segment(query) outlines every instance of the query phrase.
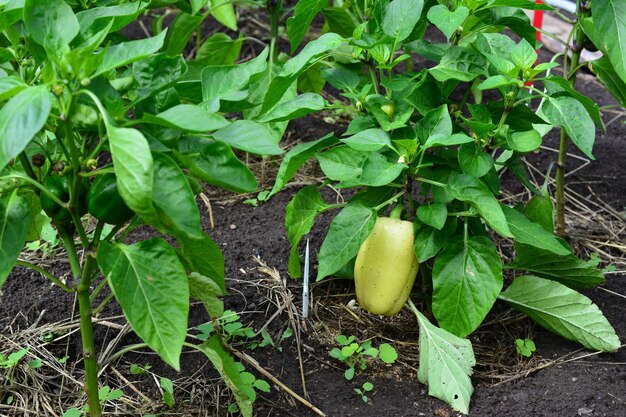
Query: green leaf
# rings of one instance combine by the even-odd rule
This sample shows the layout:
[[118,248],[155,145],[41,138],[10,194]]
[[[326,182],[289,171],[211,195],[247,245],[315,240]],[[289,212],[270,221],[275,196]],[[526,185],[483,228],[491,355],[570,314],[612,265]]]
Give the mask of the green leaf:
[[277,143],[274,137],[265,126],[257,122],[249,120],[237,120],[230,125],[213,133],[212,137],[217,140],[226,143],[235,148],[261,155],[278,155],[284,152]]
[[621,79],[615,71],[612,65],[607,58],[603,56],[603,57],[595,61],[591,62],[591,69],[599,78],[602,83],[621,104],[626,108],[626,82]]
[[459,148],[458,155],[458,159],[461,170],[466,174],[478,178],[487,174],[494,165],[494,161],[491,155],[485,152],[473,143],[466,143]]
[[385,147],[392,148],[392,145],[388,134],[384,131],[380,129],[367,129],[349,137],[341,139],[342,142],[346,144],[351,148],[358,151],[369,152],[381,149]]
[[245,164],[239,160],[233,152],[229,145],[221,142],[211,141],[199,150],[195,152],[191,152],[184,154],[177,153],[176,157],[189,169],[191,173],[207,183],[233,191],[246,193],[255,191],[258,187],[255,176]]
[[252,404],[255,398],[255,393],[253,388],[244,381],[239,363],[234,360],[222,343],[218,335],[213,335],[208,340],[197,347],[207,356],[226,384],[234,394],[239,410],[243,417],[252,417]]
[[509,287],[501,293],[499,298],[505,301],[517,310],[521,311],[543,327],[550,331],[558,334],[569,340],[577,342],[590,349],[608,352],[615,352],[620,346],[620,342],[614,330],[600,310],[590,299],[560,283],[533,276],[522,276],[515,279]]
[[18,194],[17,188],[11,194],[0,199],[0,249],[0,285],[0,289],[12,270],[16,261],[26,242],[26,234],[29,228],[31,220],[30,214],[30,207],[26,198]]
[[192,9],[192,14],[196,14],[197,13],[207,4],[209,0],[190,0],[190,2]]
[[210,0],[210,13],[216,20],[229,29],[236,31],[238,30],[237,17],[234,8],[234,3],[230,0]]
[[91,7],[76,14],[78,20],[80,25],[81,36],[85,39],[89,39],[95,33],[99,31],[102,24],[99,20],[107,21],[112,19],[112,27],[108,30],[112,33],[118,31],[132,22],[151,4],[147,1],[136,1],[127,3],[109,6],[97,7]]
[[458,133],[447,136],[437,134],[430,136],[426,141],[423,146],[426,149],[437,146],[448,146],[459,145],[474,142],[475,140],[471,137],[463,133]]
[[29,87],[21,91],[7,102],[0,110],[0,155],[0,170],[4,169],[11,160],[19,155],[42,128],[48,118],[52,104],[49,91],[45,85],[34,87]]
[[387,343],[382,343],[378,348],[379,352],[378,353],[379,358],[386,364],[393,364],[397,360],[398,356],[396,349],[391,345]]
[[536,3],[531,0],[490,0],[482,7],[487,8],[506,6],[511,7],[517,7],[529,10],[554,10],[551,6],[541,3]]
[[512,150],[517,152],[524,153],[531,152],[537,150],[541,146],[542,140],[541,134],[536,130],[530,130],[526,131],[522,131],[512,132],[507,135],[507,146]]
[[550,96],[562,92],[577,100],[583,105],[598,127],[603,128],[604,126],[601,116],[598,104],[597,104],[590,98],[578,92],[569,81],[562,77],[552,75],[542,80],[543,85],[545,86]]
[[495,75],[488,78],[478,85],[478,90],[485,90],[494,89],[511,85],[517,84],[517,80],[511,79],[503,75]]
[[516,45],[510,53],[511,59],[516,66],[522,69],[527,69],[532,68],[537,60],[537,54],[534,48],[524,39],[522,39],[519,44]]
[[506,217],[510,229],[516,242],[529,245],[538,248],[560,255],[568,255],[572,252],[563,246],[555,236],[539,224],[532,221],[523,214],[511,207],[501,204],[501,207]]
[[328,0],[301,0],[296,3],[293,16],[287,19],[286,26],[292,53],[296,50],[302,41],[314,18],[320,11],[328,6]]
[[203,69],[201,74],[202,94],[203,99],[207,104],[208,111],[218,112],[220,105],[220,100],[239,101],[244,99],[248,96],[249,92],[245,89],[248,85],[252,76],[265,71],[267,67],[267,63],[268,49],[266,48],[255,58],[244,63],[235,65],[222,65],[210,66]]
[[180,243],[182,255],[191,268],[191,271],[197,272],[213,281],[217,285],[220,290],[220,294],[226,294],[225,281],[224,257],[218,246],[209,235],[203,233],[202,239],[190,239],[182,238],[178,239]]
[[429,9],[427,16],[428,20],[435,25],[438,29],[442,31],[448,40],[452,37],[452,36],[462,25],[469,14],[469,8],[460,5],[456,10],[450,11],[446,6],[439,4]]
[[207,132],[225,128],[231,124],[223,117],[218,114],[211,113],[198,106],[190,104],[180,104],[156,115],[145,114],[140,121],[192,132]]
[[70,6],[63,0],[47,0],[43,2],[39,0],[26,0],[24,3],[24,23],[32,39],[38,44],[47,48],[53,48],[66,47],[76,36],[79,32],[79,23]]
[[432,258],[440,251],[451,236],[455,233],[457,225],[457,221],[456,217],[449,217],[446,221],[444,226],[440,231],[419,221],[415,221],[415,230],[414,251],[419,262],[422,263]]
[[452,408],[465,414],[469,413],[469,404],[473,389],[470,377],[472,373],[472,368],[476,363],[470,340],[460,338],[432,325],[425,316],[416,311],[420,332],[419,337],[419,344],[420,348],[419,359],[418,380],[429,387],[429,395],[433,396],[447,402]]
[[442,230],[446,222],[448,213],[447,206],[441,203],[433,203],[429,204],[421,205],[417,210],[417,216],[419,220],[428,225],[438,230]]
[[595,159],[592,154],[592,150],[595,140],[595,125],[589,114],[583,105],[577,100],[571,97],[563,96],[547,98],[541,107],[542,112],[550,123],[564,128],[568,136],[581,151],[591,160]]
[[161,230],[164,225],[165,230],[177,236],[199,239],[203,237],[200,221],[200,214],[196,203],[194,194],[183,172],[173,160],[166,155],[161,153],[153,154],[154,162],[154,180],[152,190],[152,199],[158,220],[157,224],[152,220],[147,221]]
[[594,26],[597,30],[601,32],[601,42],[596,44],[608,57],[616,74],[621,78],[622,82],[626,83],[626,4],[620,0],[594,0],[591,4],[591,11],[593,16]]
[[296,80],[303,73],[312,66],[322,57],[330,51],[338,48],[345,41],[342,37],[334,33],[327,33],[314,40],[307,43],[300,53],[286,62],[278,76],[271,81],[264,98],[261,113],[265,113],[277,104],[285,93]]
[[404,40],[409,37],[420,18],[424,4],[424,0],[392,0],[385,8],[383,16],[382,25],[383,32],[388,36],[393,38],[395,44]]
[[207,312],[211,318],[218,318],[222,316],[224,312],[224,303],[218,296],[222,294],[222,291],[217,283],[210,278],[196,272],[193,272],[188,275],[190,297],[202,302]]
[[267,113],[257,119],[260,122],[276,122],[292,120],[303,117],[311,113],[318,112],[326,107],[326,102],[323,97],[318,94],[310,93],[304,93],[291,100],[280,103]]
[[338,7],[330,7],[322,10],[327,26],[331,32],[337,33],[343,37],[348,38],[352,37],[356,28],[356,24],[354,16],[346,9]]
[[324,173],[327,177],[333,180],[342,181],[341,187],[353,187],[361,185],[378,186],[386,185],[398,177],[407,166],[390,159],[379,153],[373,152],[368,155],[345,146],[340,146],[318,155],[317,158]]
[[304,163],[322,150],[336,143],[337,139],[332,133],[322,138],[315,141],[308,142],[304,142],[295,146],[286,153],[282,161],[276,176],[276,181],[272,189],[266,199],[268,199],[282,189]]
[[429,143],[433,147],[432,143],[441,138],[446,138],[452,135],[453,131],[452,122],[448,110],[447,105],[443,105],[426,113],[422,119],[416,123],[416,131],[419,141],[425,144]]
[[376,212],[372,209],[359,204],[349,204],[333,219],[328,232],[321,246],[318,258],[319,260],[319,267],[317,277],[318,281],[330,275],[338,270],[356,255],[361,245],[370,234],[376,222]]
[[513,237],[501,208],[497,200],[489,189],[478,179],[467,175],[457,173],[453,173],[449,176],[447,191],[454,198],[458,200],[468,202],[476,208],[481,216],[492,229],[502,236],[507,237]]
[[360,80],[359,76],[353,71],[344,68],[338,67],[334,67],[330,68],[327,68],[322,71],[322,77],[331,85],[336,88],[340,90],[352,91],[358,87]]
[[458,336],[464,337],[471,333],[478,327],[492,307],[503,286],[502,264],[495,245],[489,238],[481,236],[470,237],[466,243],[463,238],[458,238],[436,257],[433,269],[433,296],[432,305],[433,313],[441,327]]
[[159,51],[163,45],[167,30],[158,35],[150,38],[126,42],[113,45],[106,48],[101,62],[93,77],[151,56]]
[[317,188],[313,186],[306,186],[299,191],[287,205],[285,215],[285,226],[291,246],[290,256],[288,265],[290,274],[292,278],[300,278],[302,275],[300,264],[300,257],[298,254],[298,245],[303,236],[309,233],[318,214],[327,209],[328,205],[323,201]]
[[486,71],[486,63],[484,59],[479,53],[472,49],[460,46],[451,46],[445,53],[438,65],[429,69],[429,73],[439,82],[443,82],[451,79],[468,82],[480,75],[483,75]]
[[204,20],[204,16],[198,15],[192,15],[181,11],[176,17],[172,23],[164,42],[164,50],[167,55],[172,57],[181,54],[184,50],[192,36]]
[[103,241],[99,247],[97,257],[98,263],[133,330],[167,363],[178,371],[180,355],[186,336],[189,305],[189,289],[185,271],[174,250],[165,240],[154,238],[131,245],[113,244]]
[[154,220],[156,215],[152,200],[154,176],[154,163],[148,142],[141,132],[135,129],[127,128],[118,128],[105,121],[108,134],[111,154],[117,179],[118,188],[121,196],[129,207],[147,221]]
[[516,256],[513,262],[505,266],[508,268],[524,270],[540,277],[556,281],[573,288],[589,288],[594,287],[605,282],[604,274],[596,267],[589,266],[589,264],[573,255],[564,256],[560,256],[548,251],[526,245],[522,245],[516,244]]
[[240,37],[234,40],[224,33],[218,32],[206,39],[197,52],[195,62],[201,63],[204,66],[227,65],[233,65],[239,56],[243,42],[243,37]]
[[20,77],[16,76],[5,76],[0,79],[0,101],[4,101],[11,98],[21,91],[27,88],[28,86]]

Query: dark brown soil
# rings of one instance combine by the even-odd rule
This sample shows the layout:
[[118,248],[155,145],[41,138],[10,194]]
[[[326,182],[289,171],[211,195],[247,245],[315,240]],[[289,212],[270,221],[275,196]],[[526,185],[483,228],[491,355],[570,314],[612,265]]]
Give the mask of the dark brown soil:
[[[353,296],[353,287],[350,281],[329,280],[313,285],[313,316],[305,322],[299,322],[303,368],[309,401],[330,417],[426,416],[446,417],[459,415],[444,403],[427,395],[427,388],[417,382],[417,326],[407,312],[385,322],[357,310],[352,314],[344,307]],[[470,416],[552,417],[557,416],[599,416],[622,417],[626,415],[626,352],[623,348],[615,354],[601,354],[551,365],[561,357],[576,358],[587,353],[577,345],[545,331],[526,319],[507,321],[500,320],[510,310],[498,303],[486,325],[471,337],[478,359]],[[301,308],[300,282],[289,279],[286,270],[290,247],[283,227],[285,205],[300,187],[292,186],[259,207],[242,204],[242,199],[225,205],[222,196],[211,196],[215,228],[211,230],[206,209],[203,226],[223,249],[226,259],[229,295],[225,300],[226,307],[240,313],[244,323],[259,331],[276,311],[277,289],[268,288],[272,278],[260,270],[256,258],[277,270],[294,297],[294,305]],[[68,318],[74,309],[73,298],[54,288],[43,278],[22,268],[16,268],[0,292],[0,329],[24,327],[40,318],[39,323],[52,323]],[[598,135],[594,152],[596,161],[570,176],[568,182],[573,190],[622,212],[626,204],[626,164],[621,160],[626,151],[626,128],[623,118],[608,125],[606,132]],[[352,381],[344,380],[342,364],[329,357],[329,352],[335,345],[333,338],[340,333],[394,344],[400,355],[399,363],[389,366],[374,364]],[[182,374],[177,374],[159,361],[155,355],[132,353],[120,359],[117,369],[157,403],[160,395],[151,376],[134,376],[127,372],[131,363],[151,363],[153,373],[183,382],[193,375],[199,390],[215,382],[215,375],[201,355],[189,352],[182,357]],[[299,394],[303,392],[296,340],[292,337],[280,343],[281,351],[276,347],[258,348],[252,351],[243,346],[237,347],[256,359],[262,367]],[[257,416],[312,416],[316,414],[273,385],[271,393],[262,395],[256,404]],[[599,306],[616,330],[622,341],[626,340],[626,312],[623,298],[600,289],[585,292]],[[320,119],[308,119],[293,124],[288,133],[288,142],[315,139],[338,127],[326,124]],[[224,407],[215,404],[215,398],[206,397],[203,414],[185,411],[199,409],[197,405],[184,403],[192,388],[177,389],[181,415],[228,415]],[[582,91],[602,105],[616,103],[595,81],[586,78],[578,84]],[[530,336],[538,346],[532,359],[521,359],[515,355],[513,340]],[[312,253],[316,254],[333,214],[329,213],[320,218],[310,236]],[[284,310],[267,327],[276,341],[284,330],[293,324]],[[608,275],[604,289],[626,295],[626,275]],[[530,158],[542,173],[555,158],[551,152],[545,151]],[[98,345],[103,346],[117,335],[115,330],[97,325]],[[367,380],[375,384],[367,404],[353,391]],[[190,328],[208,320],[206,313],[197,305],[190,314]],[[80,344],[77,337],[72,337],[69,351],[70,361],[80,364]],[[57,271],[68,269],[61,259],[48,259]],[[544,144],[556,149],[557,141],[554,132]],[[517,191],[516,182],[505,177],[505,188]],[[60,356],[65,346],[52,344],[50,349]],[[326,189],[323,194],[329,202],[339,196]],[[10,412],[0,408],[0,415],[25,415],[20,411]],[[120,346],[136,342],[134,336],[126,336]],[[120,311],[110,308],[101,314],[110,317]],[[604,119],[608,123],[615,114],[605,112]],[[135,238],[147,235],[150,231],[140,231]],[[273,164],[268,163],[267,172],[273,172]],[[581,163],[573,160],[570,170]],[[135,394],[126,387],[125,392],[130,396]],[[308,175],[314,173],[314,167],[309,167]],[[168,410],[156,404],[156,409]]]

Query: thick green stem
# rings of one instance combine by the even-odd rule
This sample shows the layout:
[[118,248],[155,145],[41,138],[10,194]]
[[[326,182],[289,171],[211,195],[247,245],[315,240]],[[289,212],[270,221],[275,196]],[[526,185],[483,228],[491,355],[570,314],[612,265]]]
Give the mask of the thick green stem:
[[63,227],[59,227],[59,232],[67,253],[75,283],[78,282],[77,291],[79,305],[81,337],[83,346],[83,356],[85,372],[85,382],[84,389],[88,399],[89,409],[91,417],[102,417],[102,412],[99,399],[98,388],[98,369],[91,313],[90,290],[91,281],[95,260],[92,254],[87,255],[83,269],[81,267],[73,238]]
[[[556,203],[555,214],[555,231],[558,236],[565,236],[565,205],[566,201],[565,190],[565,180],[568,140],[568,136],[563,128],[561,128],[559,150],[556,173],[555,194]],[[583,31],[578,24],[574,26],[574,42],[575,48],[573,51],[569,68],[572,70],[568,71],[567,58],[566,54],[564,58],[564,76],[571,84],[573,88],[575,84],[577,72],[579,68],[579,64],[582,50],[582,45],[585,35]],[[580,1],[577,1],[577,6],[579,22],[584,15],[580,10]]]

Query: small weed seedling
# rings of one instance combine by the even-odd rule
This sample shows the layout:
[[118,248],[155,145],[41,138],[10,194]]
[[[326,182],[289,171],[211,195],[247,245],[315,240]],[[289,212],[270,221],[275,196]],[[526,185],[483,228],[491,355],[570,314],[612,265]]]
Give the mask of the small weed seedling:
[[362,386],[361,388],[355,388],[354,390],[361,398],[364,402],[368,401],[367,393],[372,391],[373,389],[373,384],[370,382],[365,382]]
[[175,404],[174,393],[174,387],[172,382],[169,378],[161,377],[160,380],[160,386],[162,390],[162,397],[163,401],[169,408],[173,408]]
[[[256,333],[253,328],[245,326],[241,323],[239,314],[231,310],[226,310],[221,317],[217,319],[217,323],[220,329],[225,342],[230,345],[239,345],[251,350],[253,350],[259,347],[275,346],[271,336],[265,329],[260,333],[261,340],[258,339],[259,334]],[[215,327],[212,322],[208,322],[195,327],[198,332],[197,337],[201,340],[206,340],[213,335],[215,331]],[[285,336],[287,329],[281,339],[281,341],[290,335]]]
[[528,358],[532,356],[536,350],[535,344],[533,340],[528,338],[522,339],[516,339],[515,342],[517,353],[520,355]]
[[398,356],[396,350],[390,345],[386,343],[381,344],[378,349],[372,346],[371,339],[359,344],[356,340],[354,336],[347,337],[343,335],[338,335],[335,340],[342,348],[333,348],[330,353],[330,356],[343,362],[348,368],[344,373],[345,380],[352,380],[357,369],[361,371],[367,370],[368,361],[368,357],[373,358],[378,358],[385,363],[390,364],[394,363]]

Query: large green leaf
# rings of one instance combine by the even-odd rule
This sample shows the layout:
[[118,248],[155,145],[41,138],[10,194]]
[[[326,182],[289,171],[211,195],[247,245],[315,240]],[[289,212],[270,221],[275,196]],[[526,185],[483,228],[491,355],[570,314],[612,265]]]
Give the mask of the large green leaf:
[[94,31],[100,31],[100,19],[112,20],[112,25],[109,32],[116,32],[130,23],[135,21],[138,15],[142,13],[149,5],[150,1],[136,1],[117,5],[98,7],[94,7],[78,12],[76,16],[79,22],[81,34],[83,38],[87,39],[93,35]]
[[38,86],[24,89],[7,102],[0,110],[0,170],[4,169],[9,162],[20,154],[44,125],[49,115],[52,104],[49,91],[46,86]]
[[348,205],[333,219],[328,232],[321,246],[319,254],[319,267],[317,277],[318,281],[330,275],[338,270],[351,260],[358,252],[361,245],[370,234],[376,222],[376,214],[375,210],[357,203]]
[[476,363],[470,340],[460,338],[431,324],[426,317],[419,312],[416,313],[420,331],[419,338],[419,347],[420,345],[418,379],[429,387],[429,395],[433,396],[449,403],[453,409],[466,414],[469,412],[469,405],[473,389],[470,377],[472,373],[472,368]]
[[272,79],[262,104],[261,113],[265,113],[279,103],[284,94],[303,72],[312,66],[322,57],[330,51],[338,48],[344,41],[342,37],[334,33],[326,33],[306,45],[300,53],[286,62],[278,76]]
[[200,46],[196,55],[196,62],[200,63],[204,66],[227,65],[233,65],[239,56],[243,42],[243,37],[232,39],[224,33],[218,32],[206,39],[202,45]]
[[606,282],[602,271],[573,255],[564,256],[560,256],[548,251],[527,245],[516,244],[516,256],[513,262],[505,267],[523,270],[538,276],[556,281],[573,288],[590,288]]
[[203,236],[200,224],[200,215],[193,192],[183,172],[173,160],[166,155],[161,153],[153,154],[154,162],[154,180],[152,190],[152,201],[157,214],[158,224],[148,221],[160,230],[164,226],[165,230],[177,236],[182,236],[199,239]]
[[282,161],[277,174],[275,183],[267,198],[269,198],[282,189],[285,185],[296,173],[299,168],[308,160],[313,156],[329,146],[337,143],[337,139],[332,133],[324,137],[315,141],[301,143],[289,150],[285,155]]
[[227,127],[230,123],[221,115],[209,112],[198,106],[190,104],[180,104],[156,115],[144,114],[141,121],[191,132],[209,132]]
[[392,148],[391,140],[388,133],[380,129],[372,128],[374,129],[367,129],[340,140],[354,150],[367,152],[379,150],[385,147]]
[[441,327],[454,334],[461,337],[467,336],[477,328],[491,309],[503,286],[502,264],[495,245],[489,238],[481,236],[474,236],[465,241],[460,237],[446,247],[435,259],[433,270],[433,294],[432,305],[433,313]]
[[69,5],[63,0],[26,0],[24,3],[24,23],[34,41],[47,48],[57,48],[68,45],[80,31],[79,22]]
[[594,0],[591,4],[594,25],[597,31],[601,32],[601,43],[597,45],[608,57],[616,73],[618,74],[622,81],[626,83],[626,3],[622,0]]
[[382,23],[383,32],[388,36],[394,39],[394,42],[397,43],[402,41],[409,37],[420,18],[424,4],[424,0],[392,0],[385,8]]
[[168,56],[175,56],[182,53],[193,34],[202,23],[204,19],[204,16],[198,15],[192,15],[184,12],[180,12],[173,21],[164,42],[164,50]]
[[511,207],[501,204],[501,207],[504,213],[511,231],[516,242],[529,245],[560,255],[568,255],[572,252],[563,246],[554,235],[548,231],[541,225],[530,220],[523,214]]
[[497,200],[489,189],[477,178],[462,174],[456,173],[452,173],[449,178],[447,190],[450,195],[456,199],[468,202],[476,208],[481,216],[493,230],[505,237],[514,237],[509,229],[507,221]]
[[186,336],[189,305],[189,288],[185,270],[174,250],[165,240],[154,238],[133,245],[101,243],[98,250],[97,259],[98,263],[133,330],[167,363],[178,371],[180,368],[179,359]]
[[460,6],[453,11],[450,11],[447,6],[439,4],[429,9],[427,16],[429,21],[435,25],[438,29],[442,31],[448,40],[452,37],[452,36],[459,28],[463,24],[469,13],[469,8],[462,6]]
[[568,80],[562,77],[552,75],[541,81],[550,95],[555,95],[556,93],[563,92],[579,101],[583,105],[598,127],[603,128],[604,125],[601,116],[598,104],[595,103],[592,99],[577,91]]
[[323,97],[318,94],[312,93],[304,93],[291,100],[288,100],[280,103],[257,120],[261,122],[276,122],[292,120],[298,118],[304,117],[308,114],[320,111],[326,107],[326,102]]
[[150,56],[159,51],[163,45],[167,30],[158,35],[150,38],[126,42],[113,45],[106,48],[101,62],[93,77],[140,60]]
[[609,60],[604,56],[601,58],[592,62],[590,66],[592,70],[599,78],[602,83],[621,104],[626,108],[626,81],[622,80],[615,71]]
[[415,230],[414,251],[419,262],[422,263],[437,255],[457,229],[457,217],[448,217],[444,226],[440,231],[420,221],[415,221]]
[[17,189],[10,194],[4,197],[0,201],[0,288],[4,284],[25,244],[25,238],[31,222],[30,210],[28,200],[19,194]]
[[147,221],[155,220],[156,215],[152,201],[154,174],[153,159],[148,142],[141,132],[135,129],[127,128],[118,128],[107,122],[106,125],[109,139],[111,154],[114,164],[119,192],[128,206]]
[[449,80],[470,81],[486,72],[486,63],[484,58],[479,53],[472,49],[459,46],[452,46],[446,51],[439,64],[429,70],[430,74],[438,81],[443,82]]
[[447,105],[443,105],[426,113],[422,119],[416,123],[416,131],[419,141],[428,147],[435,145],[431,144],[437,140],[437,139],[451,136],[453,132],[452,122],[448,110]]
[[222,378],[234,395],[240,412],[243,417],[252,417],[253,410],[252,405],[255,398],[254,388],[243,378],[243,366],[235,361],[224,346],[218,335],[215,334],[205,342],[198,347],[209,359]]
[[224,312],[224,303],[218,296],[222,294],[222,291],[216,282],[210,278],[196,272],[192,272],[188,276],[190,295],[191,298],[201,301],[210,317],[215,319],[221,317]]
[[314,18],[320,11],[328,6],[328,0],[301,0],[296,3],[293,16],[287,19],[286,26],[292,53],[295,51],[302,41]]
[[516,309],[522,312],[548,330],[558,334],[569,340],[575,341],[590,349],[609,352],[616,351],[620,346],[620,342],[614,330],[600,310],[590,299],[560,283],[533,276],[522,276],[515,279],[509,287],[501,293],[499,298],[505,301]]
[[234,7],[234,3],[230,0],[210,0],[210,5],[211,7],[210,12],[213,17],[219,22],[231,30],[236,31],[238,30],[237,22],[237,18]]
[[284,152],[276,142],[275,138],[265,126],[257,122],[249,120],[237,120],[230,125],[213,133],[212,137],[217,140],[226,143],[235,148],[261,155],[278,155]]
[[325,175],[330,179],[342,182],[341,187],[353,187],[361,185],[378,186],[382,186],[389,183],[399,176],[406,166],[388,158],[384,155],[377,152],[373,152],[368,154],[351,148],[347,146],[339,146],[317,155],[318,161]]
[[207,234],[203,234],[202,239],[194,239],[178,238],[181,246],[182,255],[191,268],[191,270],[209,278],[217,284],[222,294],[226,294],[224,257],[218,245]]
[[545,100],[541,108],[542,112],[550,123],[562,127],[575,145],[588,157],[593,160],[592,150],[595,140],[595,126],[593,121],[586,109],[579,101],[574,98],[565,96],[556,96]]
[[256,190],[258,186],[255,176],[246,165],[237,158],[228,144],[215,141],[211,141],[199,150],[182,154],[176,154],[177,158],[189,169],[191,173],[206,182],[235,192],[251,192]]
[[285,215],[285,226],[291,247],[290,257],[288,262],[289,272],[292,278],[300,278],[302,274],[298,252],[298,245],[303,236],[309,233],[318,214],[325,210],[328,206],[321,197],[319,192],[315,186],[306,186],[297,193],[287,205]]

